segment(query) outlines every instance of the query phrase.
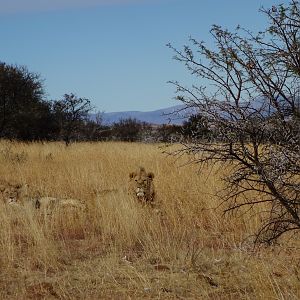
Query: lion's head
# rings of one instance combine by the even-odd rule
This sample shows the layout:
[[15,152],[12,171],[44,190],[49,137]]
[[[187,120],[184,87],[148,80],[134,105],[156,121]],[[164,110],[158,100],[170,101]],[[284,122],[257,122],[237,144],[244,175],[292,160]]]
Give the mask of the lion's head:
[[146,173],[145,168],[141,167],[135,172],[131,172],[129,175],[130,180],[129,183],[129,193],[135,196],[139,201],[144,202],[153,202],[155,193],[153,181],[154,175],[152,172],[147,172]]
[[19,204],[19,203],[27,193],[27,185],[20,184],[6,183],[1,183],[0,186],[0,195],[4,203],[9,204]]

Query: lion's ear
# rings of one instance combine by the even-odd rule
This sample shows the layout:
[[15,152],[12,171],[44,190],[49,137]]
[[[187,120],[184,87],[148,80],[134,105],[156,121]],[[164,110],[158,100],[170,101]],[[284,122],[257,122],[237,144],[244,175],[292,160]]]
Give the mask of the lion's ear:
[[0,192],[3,192],[5,189],[6,188],[5,185],[0,185]]
[[152,180],[154,177],[154,173],[150,172],[147,174],[148,178]]
[[135,172],[131,172],[130,174],[129,172],[129,178],[132,179],[136,176],[136,173]]

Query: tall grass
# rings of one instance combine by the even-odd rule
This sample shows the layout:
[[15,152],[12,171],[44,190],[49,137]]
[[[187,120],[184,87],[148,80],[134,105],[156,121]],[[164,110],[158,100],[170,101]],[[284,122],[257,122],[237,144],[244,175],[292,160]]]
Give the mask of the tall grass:
[[[300,242],[295,235],[275,247],[254,249],[249,236],[259,225],[260,219],[250,211],[237,216],[224,216],[219,201],[213,194],[221,187],[220,174],[225,175],[227,171],[217,167],[199,170],[197,166],[185,165],[187,158],[176,159],[163,154],[163,146],[128,143],[79,143],[66,147],[60,143],[35,143],[27,144],[2,141],[0,145],[0,178],[9,181],[27,183],[29,187],[29,197],[44,196],[81,199],[87,203],[87,212],[63,210],[49,215],[41,215],[28,204],[22,207],[0,205],[0,298],[15,299],[31,298],[90,299],[188,298],[193,299],[300,299]],[[157,197],[156,209],[143,207],[127,194],[128,173],[141,166],[155,173],[154,179]]]

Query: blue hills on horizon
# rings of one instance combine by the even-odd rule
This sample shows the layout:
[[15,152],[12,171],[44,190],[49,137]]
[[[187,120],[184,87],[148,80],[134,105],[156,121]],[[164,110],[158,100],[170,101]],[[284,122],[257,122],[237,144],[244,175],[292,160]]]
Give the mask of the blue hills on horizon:
[[[109,112],[105,112],[101,113],[102,121],[103,125],[111,125],[120,121],[126,119],[130,118],[135,119],[139,121],[148,123],[154,125],[170,124],[171,125],[182,125],[184,121],[187,121],[190,116],[199,112],[199,109],[190,107],[189,109],[183,104],[161,109],[150,111],[131,111]],[[255,112],[260,114],[265,117],[269,116],[274,113],[274,109],[269,103],[265,101],[260,97],[259,97],[248,102],[243,102],[243,108],[250,114]],[[95,114],[92,114],[90,119],[95,120]],[[223,116],[227,117],[226,116],[226,110]]]
[[[155,125],[170,124],[177,125],[181,125],[185,121],[186,121],[191,114],[189,110],[185,111],[180,111],[186,106],[182,105],[177,105],[170,107],[156,110],[152,111],[132,111],[110,112],[105,112],[101,114],[103,123],[105,125],[110,125],[118,122],[123,119],[127,119],[130,118],[135,119],[139,121],[144,122]],[[94,119],[96,115],[92,115],[92,119]]]

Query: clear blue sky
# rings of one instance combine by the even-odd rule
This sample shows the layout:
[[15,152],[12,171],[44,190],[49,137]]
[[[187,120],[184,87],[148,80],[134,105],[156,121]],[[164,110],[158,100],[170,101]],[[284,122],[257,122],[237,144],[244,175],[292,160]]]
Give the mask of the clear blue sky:
[[261,6],[270,7],[275,4],[286,3],[290,1],[265,0],[68,0],[0,0],[0,19],[1,53],[0,60],[12,64],[26,65],[30,71],[39,73],[44,79],[48,99],[59,99],[63,94],[72,92],[81,97],[89,98],[99,111],[153,110],[178,104],[174,99],[174,86],[167,84],[167,80],[177,80],[188,83],[189,78],[184,67],[172,59],[173,52],[165,46],[168,42],[179,48],[188,41],[190,35],[200,40],[210,41],[209,30],[212,24],[219,24],[232,30],[238,24],[256,31],[264,28],[266,20],[258,11]]

